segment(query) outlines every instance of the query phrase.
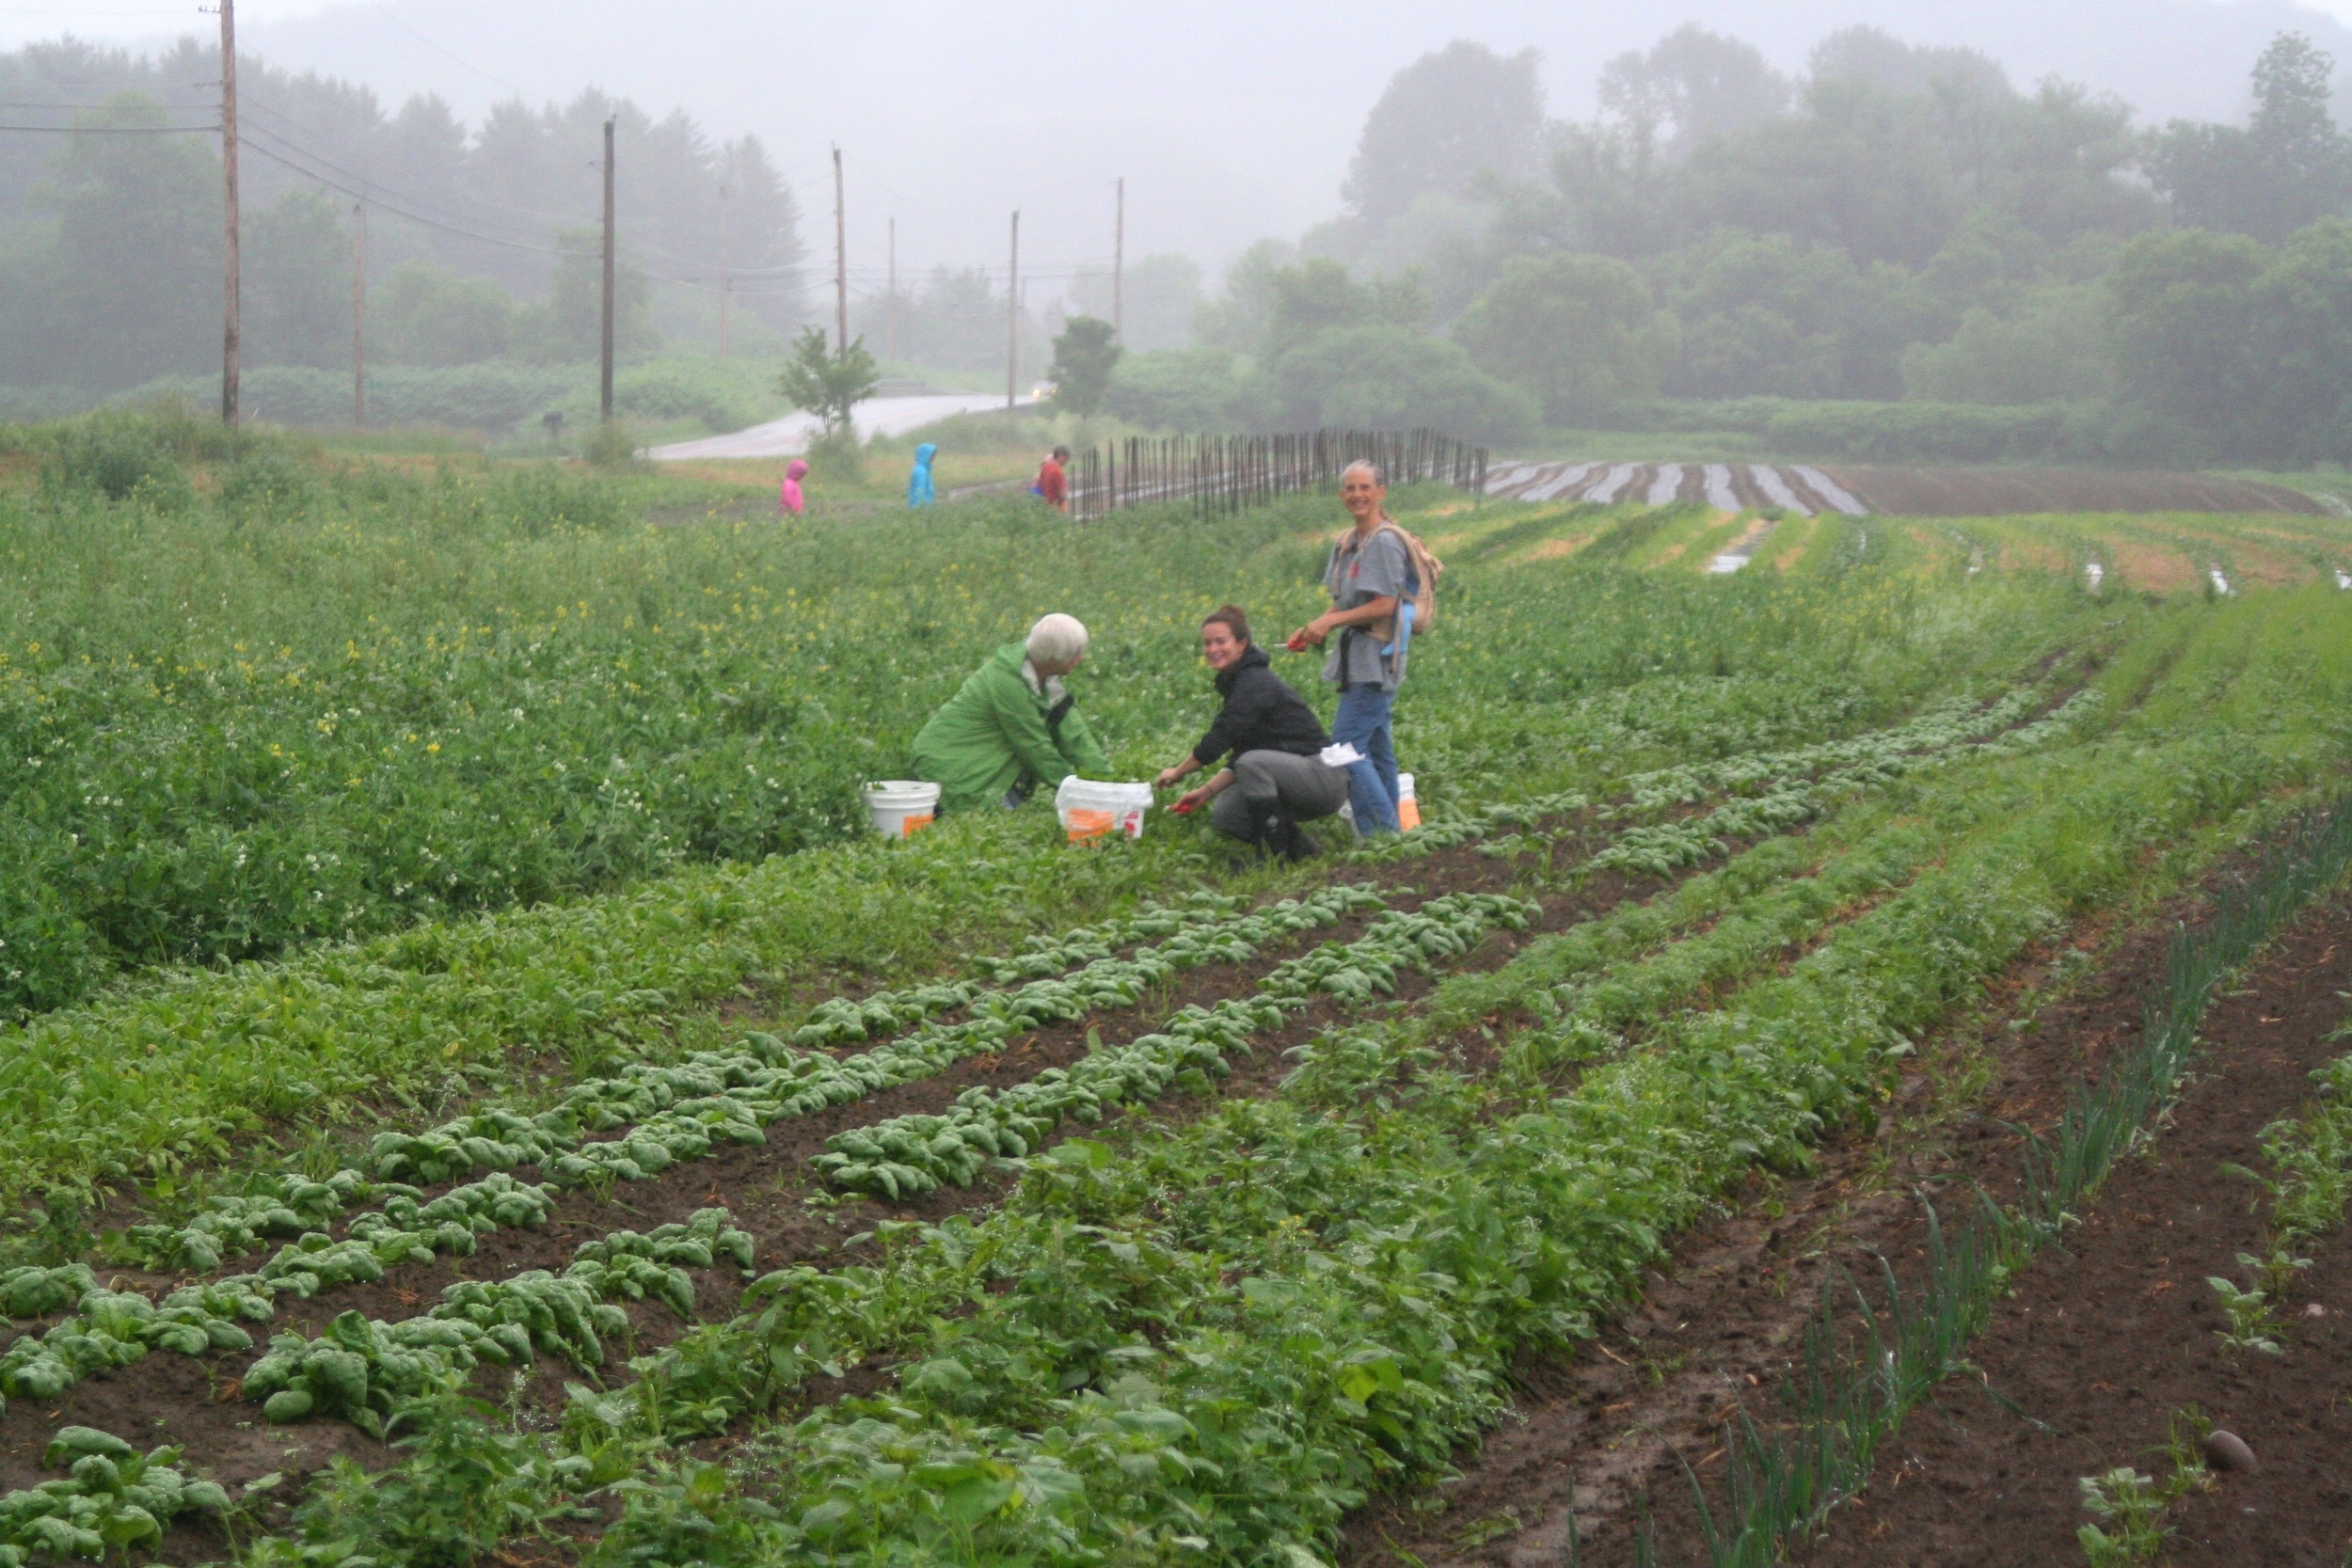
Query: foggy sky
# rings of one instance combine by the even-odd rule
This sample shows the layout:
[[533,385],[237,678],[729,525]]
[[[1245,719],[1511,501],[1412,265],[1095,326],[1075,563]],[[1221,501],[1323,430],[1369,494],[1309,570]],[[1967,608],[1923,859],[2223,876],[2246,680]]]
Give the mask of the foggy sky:
[[[2243,118],[2251,60],[2278,30],[2303,30],[2352,69],[2351,0],[2322,7],[2275,0],[1692,0],[1651,8],[1582,0],[1353,0],[1347,4],[1035,0],[1001,7],[874,0],[849,7],[779,6],[744,0],[675,0],[658,7],[610,0],[414,0],[314,8],[286,0],[243,0],[242,52],[369,84],[390,109],[412,92],[437,91],[469,118],[506,97],[566,100],[590,84],[630,97],[657,116],[681,106],[717,135],[759,135],[799,196],[811,251],[831,249],[829,145],[845,149],[852,267],[882,265],[886,219],[897,216],[902,277],[936,261],[1002,263],[1008,212],[1024,209],[1024,268],[1050,296],[1073,263],[1105,261],[1111,251],[1112,180],[1128,180],[1127,255],[1181,249],[1214,268],[1257,237],[1290,236],[1332,214],[1362,118],[1395,71],[1453,38],[1541,51],[1554,116],[1589,116],[1594,74],[1611,55],[1647,45],[1686,19],[1749,40],[1791,71],[1824,33],[1867,21],[1915,42],[1967,44],[1995,55],[2022,87],[2051,73],[2122,96],[2147,119]],[[0,13],[0,42],[75,33],[130,40],[213,27],[212,19],[116,0],[50,0]]]

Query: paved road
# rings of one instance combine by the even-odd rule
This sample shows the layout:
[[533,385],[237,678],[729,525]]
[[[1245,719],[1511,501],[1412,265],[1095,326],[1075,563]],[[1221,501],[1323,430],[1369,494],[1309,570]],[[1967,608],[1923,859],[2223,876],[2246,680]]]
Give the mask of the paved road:
[[[806,413],[798,413],[731,434],[652,448],[647,454],[655,461],[757,458],[791,455],[803,451],[819,427],[815,416]],[[854,425],[863,436],[899,435],[952,415],[1003,408],[1002,394],[977,393],[941,393],[875,398],[854,406]],[[1025,407],[1035,400],[1025,396],[1018,401]]]

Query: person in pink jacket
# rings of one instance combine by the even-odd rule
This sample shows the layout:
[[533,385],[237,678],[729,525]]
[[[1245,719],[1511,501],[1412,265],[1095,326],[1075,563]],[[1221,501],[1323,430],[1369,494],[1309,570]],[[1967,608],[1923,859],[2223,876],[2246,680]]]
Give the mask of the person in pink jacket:
[[803,460],[795,458],[788,465],[780,490],[780,515],[802,515],[804,510],[804,499],[801,483],[809,470],[809,465]]

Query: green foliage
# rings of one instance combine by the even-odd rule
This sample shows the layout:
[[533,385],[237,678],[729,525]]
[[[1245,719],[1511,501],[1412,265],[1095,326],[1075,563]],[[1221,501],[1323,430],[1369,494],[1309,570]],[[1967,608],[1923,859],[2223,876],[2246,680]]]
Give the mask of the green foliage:
[[1341,263],[1316,257],[1295,267],[1274,270],[1267,278],[1269,307],[1263,341],[1249,346],[1262,362],[1274,362],[1295,350],[1307,347],[1324,334],[1375,327],[1409,334],[1424,325],[1431,309],[1425,280],[1414,275],[1359,283]]
[[582,453],[592,466],[608,470],[626,468],[635,463],[640,447],[635,431],[624,420],[617,418],[598,422]]
[[1542,401],[1546,420],[1567,425],[1622,402],[1656,392],[1661,352],[1648,290],[1638,273],[1621,261],[1591,256],[1557,256],[1511,259],[1499,280],[1476,299],[1453,331],[1484,371],[1529,390]]
[[1480,177],[1517,180],[1533,171],[1545,126],[1537,55],[1533,49],[1503,58],[1479,43],[1458,40],[1398,71],[1368,116],[1342,194],[1353,211],[1373,225],[1382,225],[1405,212],[1418,197],[1431,193],[1467,193]]
[[401,263],[371,293],[368,305],[373,356],[395,365],[456,366],[500,359],[509,352],[515,330],[516,303],[506,290],[490,278],[461,274],[426,261],[417,261]]
[[2083,1525],[2076,1537],[2091,1568],[2121,1568],[2133,1563],[2152,1561],[2161,1554],[2167,1533],[2157,1524],[2167,1504],[2153,1478],[2125,1465],[2079,1481],[2082,1506],[2105,1523]]
[[2090,401],[2111,394],[2113,378],[2105,328],[2105,295],[2096,284],[2059,285],[2028,294],[2005,315],[1979,306],[1965,313],[1953,336],[1941,344],[1914,343],[1903,352],[1901,371],[1906,398],[1931,403],[2025,405]]
[[2337,129],[2330,111],[2334,60],[2300,34],[2281,33],[2267,47],[2253,67],[2254,112],[2248,127],[2174,121],[2152,137],[2146,164],[2151,181],[2169,199],[2182,221],[2190,227],[2247,234],[2274,243],[2318,219],[2339,213],[2352,190],[2352,146]]
[[221,343],[221,176],[218,156],[201,138],[151,134],[173,121],[161,105],[142,93],[125,90],[73,117],[73,124],[110,134],[59,136],[49,172],[49,198],[56,222],[52,237],[17,261],[0,356],[24,380],[63,383],[100,392],[126,387],[163,373],[217,369]]
[[880,380],[879,368],[861,337],[833,353],[824,327],[813,325],[803,329],[794,342],[792,354],[777,378],[777,388],[792,406],[817,415],[828,436],[850,429],[854,405],[871,396]]
[[243,353],[248,362],[348,369],[353,328],[351,293],[352,239],[345,227],[348,209],[319,191],[295,190],[244,219],[241,269]]
[[1146,430],[1195,433],[1230,429],[1247,416],[1252,383],[1233,355],[1219,348],[1137,351],[1123,355],[1105,391],[1103,408],[1119,420]]
[[34,1561],[99,1558],[124,1549],[153,1549],[161,1544],[164,1528],[187,1513],[224,1513],[230,1505],[225,1491],[214,1481],[192,1480],[177,1468],[183,1450],[164,1446],[140,1456],[129,1444],[107,1433],[79,1425],[60,1428],[43,1454],[44,1466],[68,1468],[68,1476],[0,1496],[0,1566],[22,1568]]
[[[547,297],[516,313],[514,334],[522,356],[547,363],[597,362],[601,354],[604,291],[601,230],[583,227],[558,230],[555,238],[559,254]],[[653,322],[651,281],[625,254],[616,258],[613,274],[614,355],[617,363],[634,363],[659,353],[662,341]]]
[[1103,405],[1104,400],[1123,350],[1116,341],[1110,322],[1085,316],[1073,317],[1054,341],[1054,359],[1046,374],[1056,385],[1055,402],[1081,418],[1092,417]]
[[44,477],[58,489],[93,492],[110,500],[132,501],[164,511],[181,510],[193,499],[193,491],[181,466],[169,432],[153,420],[115,415],[87,420],[62,433],[52,450]]
[[2229,1279],[2219,1276],[2208,1276],[2207,1282],[2229,1319],[2229,1328],[2215,1332],[2227,1344],[2237,1351],[2255,1350],[2275,1355],[2282,1353],[2282,1346],[2268,1335],[2272,1307],[2266,1292],[2259,1288],[2242,1289]]
[[493,1407],[452,1392],[402,1406],[401,1462],[373,1475],[341,1455],[312,1496],[295,1513],[296,1538],[264,1541],[247,1560],[265,1568],[454,1568],[479,1560],[505,1541],[532,1533],[580,1512],[565,1498],[590,1481],[594,1469],[585,1458],[550,1456],[543,1446],[507,1428]]
[[1321,332],[1275,361],[1268,378],[1278,399],[1276,422],[1283,428],[1398,429],[1426,426],[1461,438],[1486,443],[1504,443],[1522,438],[1536,426],[1539,410],[1533,397],[1481,372],[1461,348],[1452,342],[1395,327],[1361,326]]

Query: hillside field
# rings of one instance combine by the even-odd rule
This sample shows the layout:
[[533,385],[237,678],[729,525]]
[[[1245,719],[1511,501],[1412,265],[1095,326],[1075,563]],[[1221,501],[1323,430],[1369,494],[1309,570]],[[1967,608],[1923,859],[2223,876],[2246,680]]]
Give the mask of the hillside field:
[[[1136,842],[1071,846],[1044,799],[885,842],[866,830],[858,785],[902,772],[914,730],[989,653],[1055,609],[1094,630],[1073,688],[1127,779],[1176,761],[1215,709],[1194,641],[1201,613],[1238,601],[1269,646],[1316,611],[1336,501],[1309,495],[1216,520],[1153,507],[1081,527],[1005,497],[914,513],[861,500],[780,522],[770,492],[723,476],[306,454],[263,443],[202,458],[31,452],[0,483],[0,1562],[1019,1564],[1811,1563],[1956,1561],[2339,1561],[2352,1535],[2326,1454],[2344,1438],[2352,1060],[2341,1053],[2352,815],[2337,816],[2352,738],[2352,524],[2287,511],[1910,517],[1708,506],[1701,476],[1629,475],[1614,503],[1398,491],[1391,506],[1449,565],[1396,714],[1423,828],[1281,868],[1162,811]],[[2263,1452],[2251,1476],[2206,1465],[2216,1425]],[[1275,660],[1328,714],[1313,662]]]

